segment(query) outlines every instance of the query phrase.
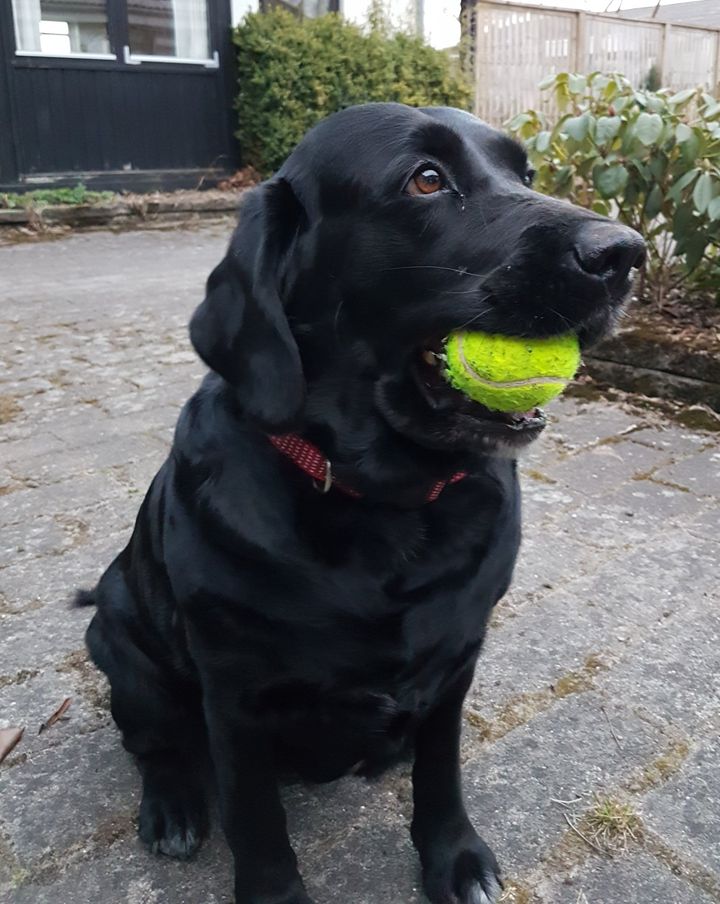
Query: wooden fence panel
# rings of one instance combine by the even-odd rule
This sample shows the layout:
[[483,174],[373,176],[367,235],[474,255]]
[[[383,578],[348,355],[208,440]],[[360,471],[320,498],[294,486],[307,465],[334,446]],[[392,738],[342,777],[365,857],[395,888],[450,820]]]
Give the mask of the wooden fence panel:
[[639,88],[646,82],[653,66],[657,67],[663,86],[677,90],[701,85],[715,94],[718,87],[720,56],[720,29],[708,29],[527,5],[499,0],[478,0],[474,23],[474,53],[476,86],[475,109],[478,116],[495,125],[501,125],[518,112],[530,108],[554,112],[553,98],[537,86],[543,78],[561,71],[622,73]]
[[589,16],[585,19],[587,23],[586,50],[585,58],[581,63],[581,70],[585,73],[596,71],[623,73],[636,87],[644,84],[653,65],[658,66],[661,62],[663,49],[663,25],[646,23],[631,20],[616,20]]
[[549,11],[539,8],[498,6],[482,3],[477,7],[475,57],[478,76],[478,99],[481,103],[480,116],[493,123],[503,122],[517,111],[541,102],[544,109],[548,109],[552,100],[545,94],[539,99],[537,85],[547,75],[573,68],[573,47],[576,18],[574,14]]
[[668,36],[665,63],[665,83],[676,90],[697,85],[703,85],[709,89],[714,87],[714,72],[718,33],[694,28],[688,28],[672,25]]

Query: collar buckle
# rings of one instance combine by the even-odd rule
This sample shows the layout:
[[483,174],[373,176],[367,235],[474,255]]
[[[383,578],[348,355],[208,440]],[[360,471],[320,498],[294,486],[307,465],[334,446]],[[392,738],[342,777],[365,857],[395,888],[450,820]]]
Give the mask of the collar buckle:
[[326,459],[325,462],[325,475],[323,484],[316,480],[313,481],[313,485],[316,491],[324,495],[328,493],[332,487],[333,483],[333,478],[331,465],[330,461]]

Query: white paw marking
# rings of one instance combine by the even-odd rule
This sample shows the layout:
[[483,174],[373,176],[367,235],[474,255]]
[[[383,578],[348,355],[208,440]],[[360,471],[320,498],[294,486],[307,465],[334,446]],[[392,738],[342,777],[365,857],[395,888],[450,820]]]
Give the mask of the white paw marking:
[[484,879],[484,883],[487,890],[487,893],[480,884],[474,884],[469,893],[467,904],[496,904],[499,900],[502,888],[494,875],[487,874]]

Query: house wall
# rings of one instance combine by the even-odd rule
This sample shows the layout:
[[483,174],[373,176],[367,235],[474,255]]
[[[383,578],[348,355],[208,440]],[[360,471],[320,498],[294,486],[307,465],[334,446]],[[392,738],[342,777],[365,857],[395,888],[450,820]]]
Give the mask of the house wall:
[[217,60],[188,63],[156,60],[130,61],[123,55],[123,45],[128,44],[124,0],[112,0],[108,5],[111,23],[111,54],[109,58],[67,57],[16,54],[11,4],[1,1],[0,6],[0,189],[28,188],[46,184],[75,184],[79,181],[111,188],[140,187],[144,189],[176,185],[196,186],[204,177],[233,169],[239,164],[233,133],[237,123],[233,103],[236,90],[235,54],[228,26],[231,20],[230,0],[209,0],[210,47],[219,54]]

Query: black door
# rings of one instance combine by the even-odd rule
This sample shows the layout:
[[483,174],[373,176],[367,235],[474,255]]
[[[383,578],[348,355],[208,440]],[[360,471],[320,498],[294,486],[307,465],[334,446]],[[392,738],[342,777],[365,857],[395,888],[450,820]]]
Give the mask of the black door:
[[234,61],[230,30],[230,0],[4,0],[0,5],[0,184],[75,181],[82,175],[86,182],[118,187],[140,183],[151,185],[197,181],[199,170],[228,170],[234,163],[233,123]]

